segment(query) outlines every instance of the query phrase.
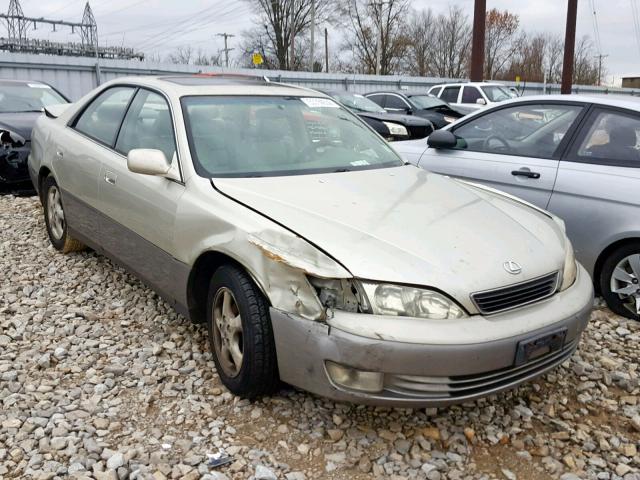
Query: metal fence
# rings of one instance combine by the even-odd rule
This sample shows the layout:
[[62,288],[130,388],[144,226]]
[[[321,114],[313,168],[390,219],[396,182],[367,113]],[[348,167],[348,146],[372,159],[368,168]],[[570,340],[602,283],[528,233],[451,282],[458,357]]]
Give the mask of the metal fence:
[[[318,89],[335,90],[347,90],[357,93],[365,93],[377,90],[391,90],[424,91],[432,85],[461,81],[457,79],[403,76],[381,76],[371,75],[319,73],[248,69],[227,69],[216,67],[156,63],[133,60],[122,60],[100,59],[99,71],[96,67],[96,60],[92,58],[12,53],[0,51],[0,78],[44,81],[54,86],[74,101],[96,87],[98,76],[102,82],[125,76],[156,75],[179,73],[215,73],[228,72],[267,76],[272,80]],[[629,89],[586,86],[574,86],[573,93],[639,95],[640,89]],[[560,85],[544,85],[540,83],[531,83],[499,82],[509,86],[518,86],[527,95],[560,92]]]

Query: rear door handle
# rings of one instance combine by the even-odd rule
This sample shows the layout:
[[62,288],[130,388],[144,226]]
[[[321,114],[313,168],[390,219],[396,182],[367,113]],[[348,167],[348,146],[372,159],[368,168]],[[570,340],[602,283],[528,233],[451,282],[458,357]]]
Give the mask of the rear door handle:
[[526,170],[515,170],[510,173],[514,176],[520,176],[529,178],[534,179],[539,179],[541,175],[538,172],[534,172]]
[[116,183],[117,175],[110,171],[106,171],[104,176],[104,180],[108,183],[112,185],[115,185]]

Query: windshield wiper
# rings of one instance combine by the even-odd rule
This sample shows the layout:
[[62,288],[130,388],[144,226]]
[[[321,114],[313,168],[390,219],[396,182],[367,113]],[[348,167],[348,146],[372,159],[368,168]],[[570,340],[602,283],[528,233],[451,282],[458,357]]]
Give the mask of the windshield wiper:
[[332,173],[341,173],[350,172],[354,170],[347,168],[340,168],[332,171]]

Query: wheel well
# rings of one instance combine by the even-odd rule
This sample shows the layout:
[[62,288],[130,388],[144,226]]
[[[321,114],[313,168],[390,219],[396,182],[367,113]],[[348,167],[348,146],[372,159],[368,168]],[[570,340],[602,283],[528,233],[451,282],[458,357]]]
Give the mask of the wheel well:
[[47,167],[41,167],[38,176],[38,194],[41,200],[42,200],[42,185],[44,181],[51,172]]
[[625,245],[636,242],[640,240],[639,238],[626,238],[613,243],[605,248],[601,253],[598,258],[596,262],[594,267],[594,271],[593,280],[597,291],[600,293],[600,280],[599,280],[603,265],[606,260],[611,254],[613,252],[619,248]]
[[247,270],[243,265],[228,255],[219,252],[209,251],[201,254],[196,261],[190,273],[188,281],[187,294],[188,306],[191,319],[197,323],[204,323],[206,320],[206,310],[209,285],[214,272],[221,266],[226,265],[234,265],[246,272]]

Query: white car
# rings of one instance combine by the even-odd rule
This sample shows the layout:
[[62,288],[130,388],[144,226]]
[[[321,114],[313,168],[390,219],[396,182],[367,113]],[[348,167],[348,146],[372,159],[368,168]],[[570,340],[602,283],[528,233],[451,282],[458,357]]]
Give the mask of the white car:
[[512,93],[506,86],[497,83],[477,82],[470,82],[468,83],[446,84],[433,86],[429,89],[428,93],[441,99],[454,106],[470,109],[480,109],[515,97]]

